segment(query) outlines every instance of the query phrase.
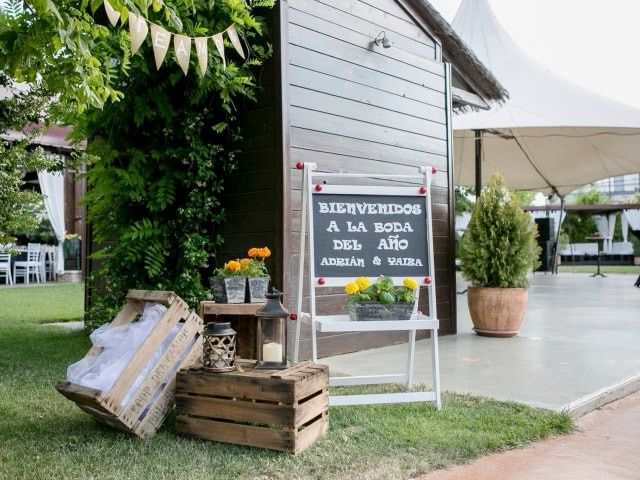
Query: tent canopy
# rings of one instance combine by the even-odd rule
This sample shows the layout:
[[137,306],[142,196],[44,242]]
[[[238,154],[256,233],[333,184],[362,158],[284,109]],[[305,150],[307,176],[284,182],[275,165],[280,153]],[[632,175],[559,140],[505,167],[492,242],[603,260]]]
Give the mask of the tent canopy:
[[496,168],[504,174],[510,187],[516,189],[553,192],[563,195],[581,186],[603,178],[640,172],[640,110],[628,106],[589,91],[563,79],[549,71],[525,53],[504,30],[493,13],[487,0],[463,0],[452,25],[509,92],[509,99],[488,111],[462,113],[454,118],[455,185],[473,185],[475,177],[475,131],[482,130],[483,183]]

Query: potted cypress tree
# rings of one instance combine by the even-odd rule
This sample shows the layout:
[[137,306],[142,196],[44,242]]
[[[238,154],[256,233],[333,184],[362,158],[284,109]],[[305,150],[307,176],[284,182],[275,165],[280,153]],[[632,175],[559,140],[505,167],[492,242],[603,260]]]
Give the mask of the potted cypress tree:
[[497,337],[512,337],[518,334],[523,321],[528,299],[528,275],[539,263],[540,249],[537,244],[537,228],[531,217],[521,209],[518,203],[509,191],[501,174],[495,173],[491,178],[487,187],[477,201],[468,227],[461,241],[460,254],[462,274],[470,283],[467,295],[469,308],[475,331],[478,335]]

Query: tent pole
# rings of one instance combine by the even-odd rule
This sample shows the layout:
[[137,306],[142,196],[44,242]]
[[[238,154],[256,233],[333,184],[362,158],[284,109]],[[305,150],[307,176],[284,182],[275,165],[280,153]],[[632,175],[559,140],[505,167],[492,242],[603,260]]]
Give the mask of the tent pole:
[[476,198],[480,196],[481,191],[482,187],[482,142],[483,130],[474,130],[475,150],[475,192]]
[[564,211],[565,207],[565,201],[564,196],[559,196],[560,200],[560,215],[558,221],[559,221],[558,230],[556,235],[555,242],[553,250],[552,267],[552,271],[554,274],[558,274],[558,266],[557,262],[559,243],[560,236]]

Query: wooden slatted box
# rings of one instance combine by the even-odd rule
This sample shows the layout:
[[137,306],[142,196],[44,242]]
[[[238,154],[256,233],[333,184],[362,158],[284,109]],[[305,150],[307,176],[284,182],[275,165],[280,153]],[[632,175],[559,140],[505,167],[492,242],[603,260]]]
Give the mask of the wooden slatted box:
[[[167,306],[168,310],[147,337],[133,356],[110,390],[105,392],[68,382],[61,382],[56,386],[57,390],[99,421],[142,438],[152,437],[160,427],[174,403],[175,383],[175,374],[178,370],[201,362],[202,352],[202,320],[197,314],[191,311],[186,303],[173,292],[130,290],[126,298],[126,303],[110,325],[117,326],[131,323],[142,314],[145,302],[156,302]],[[137,378],[147,365],[152,356],[178,323],[183,324],[179,332],[132,396],[126,405],[121,405]],[[98,347],[92,347],[86,356],[98,356],[104,350]]]
[[176,391],[177,432],[182,435],[216,441],[297,453],[304,451],[325,434],[328,428],[328,386],[329,374],[327,366],[308,363],[299,364],[285,370],[258,370],[254,368],[255,362],[240,361],[240,371],[217,374],[196,367],[178,373]]

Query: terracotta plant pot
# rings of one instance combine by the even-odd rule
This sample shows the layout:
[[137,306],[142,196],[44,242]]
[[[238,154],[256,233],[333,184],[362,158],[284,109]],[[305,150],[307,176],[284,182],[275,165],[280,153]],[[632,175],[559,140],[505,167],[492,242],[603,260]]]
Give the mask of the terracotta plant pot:
[[230,277],[226,278],[218,277],[211,277],[210,280],[214,301],[218,303],[245,303],[245,294],[247,281],[246,277]]
[[528,293],[527,289],[521,288],[499,288],[469,287],[467,294],[468,305],[476,334],[481,336],[498,337],[512,337],[518,334],[523,322],[527,305]]
[[361,303],[347,303],[347,311],[352,321],[375,321],[398,320],[410,320],[413,309],[414,303],[394,303],[389,305],[385,305],[379,302],[365,302]]

